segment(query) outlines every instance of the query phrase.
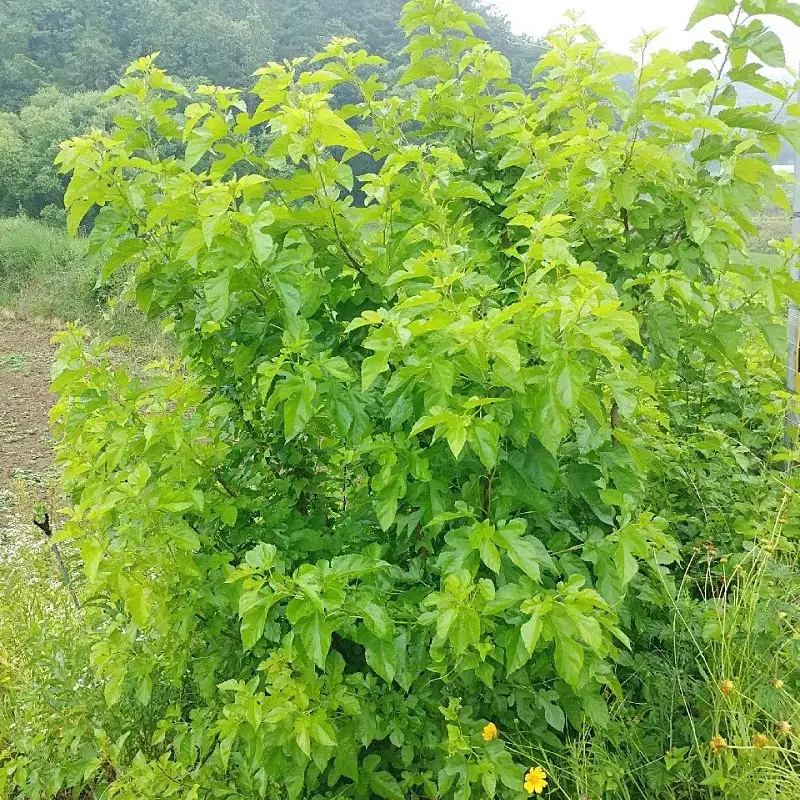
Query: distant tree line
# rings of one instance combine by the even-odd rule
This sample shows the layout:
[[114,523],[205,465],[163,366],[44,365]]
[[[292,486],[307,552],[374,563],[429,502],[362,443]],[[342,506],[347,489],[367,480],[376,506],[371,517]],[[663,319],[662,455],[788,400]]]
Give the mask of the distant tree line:
[[[219,85],[246,86],[253,71],[266,62],[312,53],[333,36],[354,36],[369,50],[396,63],[404,43],[398,23],[405,0],[229,0],[0,0],[0,109],[18,111],[35,92],[43,86],[54,86],[66,93],[103,89],[114,83],[125,66],[137,57],[160,50],[164,68],[185,78],[197,78]],[[464,4],[481,13],[487,21],[486,38],[510,59],[517,79],[527,83],[539,49],[536,41],[513,33],[507,20],[488,7],[483,0],[469,0]]]

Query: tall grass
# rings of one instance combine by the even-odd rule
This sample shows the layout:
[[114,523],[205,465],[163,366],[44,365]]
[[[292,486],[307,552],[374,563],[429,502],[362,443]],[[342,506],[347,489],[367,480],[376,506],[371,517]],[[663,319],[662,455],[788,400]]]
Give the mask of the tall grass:
[[98,286],[99,264],[89,253],[88,242],[82,238],[70,238],[59,223],[49,224],[23,216],[10,218],[0,218],[0,307],[6,307],[20,317],[65,321],[79,321],[108,335],[124,335],[130,337],[144,357],[151,353],[155,358],[162,355],[169,345],[157,322],[147,320],[131,303],[117,299],[121,285]]
[[612,700],[607,727],[586,727],[560,754],[541,753],[552,779],[554,797],[571,800],[771,800],[800,797],[800,569],[796,542],[783,534],[784,514],[792,489],[787,487],[782,508],[774,522],[765,524],[749,550],[735,555],[703,551],[687,566],[684,578],[677,587],[664,587],[673,597],[671,614],[655,637],[652,657],[630,662],[623,695]]
[[98,270],[88,254],[87,243],[81,239],[70,239],[65,232],[26,217],[0,218],[0,304],[10,306],[22,313],[34,316],[68,319],[90,319],[100,312],[100,298],[94,288]]

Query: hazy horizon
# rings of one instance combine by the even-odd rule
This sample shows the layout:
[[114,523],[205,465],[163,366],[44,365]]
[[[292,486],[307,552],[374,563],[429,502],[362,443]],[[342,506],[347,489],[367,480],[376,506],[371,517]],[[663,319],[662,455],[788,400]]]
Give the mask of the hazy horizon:
[[[516,32],[540,37],[561,23],[566,12],[572,10],[583,12],[583,19],[593,27],[604,42],[618,52],[628,52],[630,41],[644,31],[664,30],[656,42],[662,46],[673,48],[687,46],[714,27],[720,27],[720,19],[701,25],[689,32],[685,30],[687,22],[698,0],[673,0],[667,3],[657,3],[650,0],[548,0],[547,4],[527,0],[494,0],[495,7],[507,15]],[[771,17],[768,24],[783,38],[788,63],[796,66],[800,60],[800,30],[781,18]]]

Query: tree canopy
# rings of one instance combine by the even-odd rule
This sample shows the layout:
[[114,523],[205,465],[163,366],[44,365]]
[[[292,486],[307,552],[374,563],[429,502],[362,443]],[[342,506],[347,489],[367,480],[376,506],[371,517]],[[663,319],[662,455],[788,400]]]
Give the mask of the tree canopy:
[[39,216],[47,206],[61,209],[64,191],[64,182],[53,165],[60,142],[95,128],[103,129],[111,125],[117,104],[102,104],[102,93],[96,91],[65,94],[52,87],[40,89],[32,96],[18,113],[0,112],[0,215],[11,215],[23,212],[31,216]]
[[[334,39],[309,61],[266,63],[248,89],[187,88],[144,56],[111,94],[132,105],[111,136],[98,132],[65,143],[58,161],[71,178],[65,198],[72,232],[97,207],[92,242],[107,278],[121,273],[141,310],[171,326],[182,359],[133,372],[108,345],[73,329],[63,333],[53,381],[58,459],[71,505],[60,538],[81,550],[96,695],[87,705],[71,704],[57,747],[25,733],[14,740],[9,767],[18,796],[33,800],[73,787],[124,800],[145,797],[353,800],[516,798],[545,788],[537,757],[609,725],[615,704],[629,698],[646,741],[650,796],[698,797],[662,758],[680,742],[725,742],[703,696],[680,713],[649,703],[676,685],[661,669],[677,648],[673,623],[680,583],[729,585],[725,570],[749,562],[760,519],[798,516],[797,501],[769,476],[787,404],[776,362],[783,297],[800,298],[786,268],[795,251],[789,240],[764,259],[751,252],[752,217],[768,202],[787,204],[769,157],[798,138],[796,123],[779,124],[759,106],[740,106],[732,81],[759,86],[788,103],[791,87],[770,83],[761,68],[777,61],[758,13],[682,54],[641,50],[638,60],[606,52],[587,26],[565,26],[551,35],[531,93],[512,83],[509,61],[476,36],[481,20],[449,0],[413,0],[402,14],[408,62],[394,84],[379,80],[380,59],[349,39]],[[682,606],[696,642],[711,634],[707,609],[694,598]],[[689,774],[695,785],[710,786],[704,761],[696,758]],[[683,686],[702,680],[706,667],[692,657]],[[727,554],[718,574],[696,552]],[[701,2],[696,15],[714,16],[728,5]],[[97,718],[103,720],[102,756],[93,745]],[[354,173],[360,175],[363,202],[353,201]],[[355,172],[358,156],[372,159],[373,169]]]

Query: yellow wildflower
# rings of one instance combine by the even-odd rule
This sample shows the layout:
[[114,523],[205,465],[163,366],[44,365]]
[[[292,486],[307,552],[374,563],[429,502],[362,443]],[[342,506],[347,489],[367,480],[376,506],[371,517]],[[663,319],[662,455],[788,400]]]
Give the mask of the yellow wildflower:
[[547,786],[546,773],[542,768],[538,766],[529,770],[524,779],[524,789],[530,794],[541,794]]
[[755,735],[753,741],[755,748],[760,749],[767,747],[769,744],[769,738],[764,734],[759,733]]
[[779,721],[776,725],[777,730],[782,734],[787,735],[792,732],[792,728],[791,724],[786,721]]
[[727,679],[720,682],[720,690],[724,695],[729,696],[733,693],[734,689],[734,684],[732,680]]
[[726,740],[722,737],[718,735],[713,735],[710,741],[710,747],[712,751],[716,756],[720,754],[728,747]]
[[498,729],[493,722],[489,722],[483,729],[483,737],[484,741],[488,742],[493,740],[497,738],[498,734]]
[[779,690],[783,689],[784,685],[784,681],[778,678],[777,678],[773,680],[773,685],[775,689]]

